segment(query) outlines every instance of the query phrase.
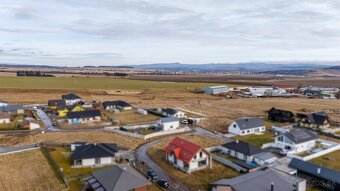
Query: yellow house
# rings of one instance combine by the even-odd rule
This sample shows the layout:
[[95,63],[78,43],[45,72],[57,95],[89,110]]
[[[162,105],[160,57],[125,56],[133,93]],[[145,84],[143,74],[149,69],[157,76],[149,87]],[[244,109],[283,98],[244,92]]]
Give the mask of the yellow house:
[[68,111],[68,110],[65,106],[63,109],[59,109],[57,110],[59,118],[60,117],[65,117],[67,115]]
[[65,107],[59,107],[57,111],[58,112],[58,116],[60,117],[64,117],[66,116],[68,112],[72,112],[85,111],[85,109],[80,105],[71,105],[73,106]]
[[68,108],[69,113],[70,112],[75,112],[82,111],[86,110],[80,105],[73,105],[69,107]]

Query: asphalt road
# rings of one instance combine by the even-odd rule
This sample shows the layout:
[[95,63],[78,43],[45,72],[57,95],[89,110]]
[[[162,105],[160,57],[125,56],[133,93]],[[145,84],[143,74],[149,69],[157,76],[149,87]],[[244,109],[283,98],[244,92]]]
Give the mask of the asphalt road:
[[38,108],[37,113],[39,117],[43,122],[45,126],[47,131],[59,131],[61,130],[54,127],[52,122],[45,112],[39,109]]
[[11,152],[18,151],[23,151],[25,150],[39,147],[39,146],[35,144],[32,144],[28,145],[13,147],[0,147],[0,154]]
[[137,151],[136,152],[136,157],[138,161],[143,161],[152,169],[158,174],[159,178],[161,178],[165,179],[169,182],[170,188],[169,190],[184,191],[190,191],[191,189],[186,186],[176,179],[172,178],[169,174],[169,173],[164,170],[147,155],[147,149],[154,144],[158,142],[163,139],[157,139],[157,140],[150,142],[147,143],[139,147]]

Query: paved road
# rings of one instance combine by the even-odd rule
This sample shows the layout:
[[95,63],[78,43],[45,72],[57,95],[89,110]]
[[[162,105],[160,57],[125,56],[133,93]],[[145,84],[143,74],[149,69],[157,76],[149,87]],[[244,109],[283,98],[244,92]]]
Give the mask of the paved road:
[[52,122],[45,112],[39,109],[38,108],[37,113],[39,117],[43,122],[45,126],[47,131],[59,131],[61,130],[54,127]]
[[182,191],[188,191],[192,190],[181,183],[181,182],[173,178],[164,170],[149,157],[146,152],[149,147],[158,142],[161,140],[162,140],[162,138],[151,142],[149,142],[145,144],[138,148],[138,149],[136,152],[136,157],[138,161],[143,161],[158,174],[159,178],[163,178],[167,180],[169,182],[170,188],[171,190]]
[[31,144],[29,145],[20,146],[14,147],[0,147],[0,154],[9,153],[7,152],[23,151],[30,149],[37,148],[40,146],[36,144]]

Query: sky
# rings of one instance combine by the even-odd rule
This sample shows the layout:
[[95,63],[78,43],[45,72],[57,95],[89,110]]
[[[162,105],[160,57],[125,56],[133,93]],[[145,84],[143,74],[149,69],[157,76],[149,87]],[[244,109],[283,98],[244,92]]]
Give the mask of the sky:
[[41,64],[61,66],[104,65],[124,65],[179,62],[188,64],[207,63],[236,63],[258,61],[288,61],[292,60],[309,61],[340,61],[340,0],[263,0],[259,1],[249,0],[149,0],[142,1],[126,0],[0,0],[0,63],[33,64]]

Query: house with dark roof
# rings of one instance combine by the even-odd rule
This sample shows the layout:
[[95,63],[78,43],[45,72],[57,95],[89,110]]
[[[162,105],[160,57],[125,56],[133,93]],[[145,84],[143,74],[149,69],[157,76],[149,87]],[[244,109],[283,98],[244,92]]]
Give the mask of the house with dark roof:
[[0,112],[0,124],[4,124],[12,122],[11,121],[11,115],[7,113],[3,112]]
[[295,122],[294,114],[290,111],[285,110],[277,109],[274,107],[268,111],[268,119],[272,121],[275,121],[283,123],[288,122],[292,123]]
[[118,101],[106,101],[102,103],[103,108],[108,111],[113,111],[115,109],[127,110],[131,110],[132,108],[132,106],[128,103],[124,101],[120,100],[116,100]]
[[62,95],[62,99],[65,100],[67,106],[68,105],[73,105],[78,103],[82,101],[81,97],[73,93],[68,93],[70,94]]
[[86,111],[68,112],[66,116],[69,123],[76,124],[85,123],[96,122],[101,121],[101,114],[100,110],[86,110]]
[[228,128],[228,132],[233,134],[242,136],[252,134],[261,133],[265,131],[265,126],[261,118],[256,117],[252,117],[250,118],[241,118],[234,121]]
[[92,172],[91,176],[87,180],[88,188],[85,190],[102,191],[147,191],[149,183],[147,179],[142,175],[130,166],[126,164],[119,164],[113,167]]
[[23,105],[6,105],[8,106],[4,106],[0,107],[0,112],[5,112],[9,114],[24,114],[24,109]]
[[164,131],[172,130],[177,129],[180,127],[179,120],[177,117],[161,117],[157,122],[157,126],[163,130]]
[[304,180],[288,174],[272,169],[266,168],[266,169],[255,171],[230,179],[221,179],[210,184],[211,190],[214,191],[306,191],[306,181]]
[[316,141],[318,138],[318,136],[312,132],[304,129],[298,128],[294,128],[280,135],[275,138],[275,142],[273,146],[282,150],[286,153],[294,154],[299,153],[310,150],[311,149],[316,146]]
[[162,111],[165,116],[172,117],[182,118],[185,117],[185,113],[181,111],[170,108],[166,108],[162,109]]
[[77,146],[76,146],[71,158],[73,167],[81,167],[98,166],[102,166],[114,164],[116,163],[115,159],[115,155],[118,151],[118,149],[117,144],[97,143],[93,144],[85,144]]
[[9,105],[8,104],[8,102],[3,100],[0,100],[0,107],[5,106]]
[[254,160],[254,156],[256,155],[264,152],[264,150],[253,145],[243,141],[236,140],[231,142],[223,144],[219,148],[223,153],[244,161],[251,162]]
[[331,123],[329,116],[324,112],[316,112],[314,113],[309,114],[299,113],[297,114],[298,124],[299,126],[304,127],[314,128],[321,129],[328,128],[330,125],[330,121]]
[[340,172],[337,171],[329,168],[314,164],[310,162],[301,160],[296,158],[293,158],[289,164],[288,166],[291,168],[297,169],[298,173],[298,177],[299,176],[306,178],[307,176],[308,181],[313,185],[315,185],[323,190],[337,191],[340,190]]
[[178,137],[176,137],[169,143],[165,149],[166,155],[166,159],[170,164],[179,169],[190,174],[191,172],[207,168],[212,168],[212,159],[209,153],[202,148],[200,146],[183,139]]
[[29,117],[25,118],[25,119],[22,124],[22,128],[25,129],[33,130],[35,129],[39,129],[40,127],[40,125],[38,121],[32,118]]
[[59,100],[48,100],[48,105],[51,110],[55,110],[59,107],[65,107],[66,105],[66,104],[65,100],[61,99]]

